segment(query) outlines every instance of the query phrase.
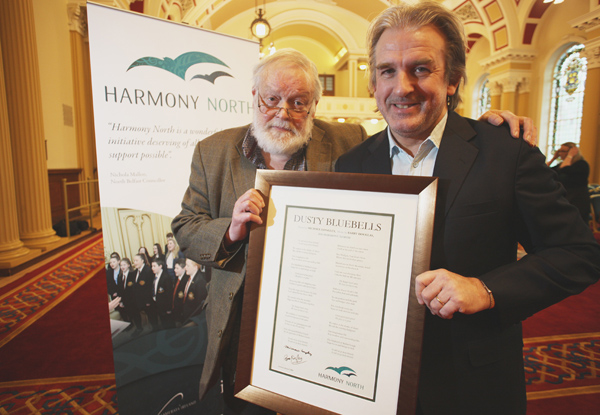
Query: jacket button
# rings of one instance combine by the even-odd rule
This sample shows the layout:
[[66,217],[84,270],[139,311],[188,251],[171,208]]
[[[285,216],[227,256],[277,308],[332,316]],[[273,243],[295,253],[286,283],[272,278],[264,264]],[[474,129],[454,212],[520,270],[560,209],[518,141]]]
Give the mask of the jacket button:
[[219,338],[223,336],[222,335],[223,331],[221,330],[219,330],[217,334]]
[[230,292],[229,295],[229,300],[232,300],[234,296],[233,292]]

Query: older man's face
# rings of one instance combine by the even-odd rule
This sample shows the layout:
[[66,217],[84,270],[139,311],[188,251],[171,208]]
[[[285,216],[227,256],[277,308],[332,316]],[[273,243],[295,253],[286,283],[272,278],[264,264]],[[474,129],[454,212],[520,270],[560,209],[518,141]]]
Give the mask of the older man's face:
[[446,43],[442,34],[430,24],[415,30],[387,29],[383,33],[376,46],[376,75],[374,89],[378,107],[391,129],[394,136],[402,145],[404,140],[425,140],[447,112],[447,95],[453,95],[456,91],[458,84],[449,84],[445,78],[445,55]]
[[[304,72],[300,69],[292,67],[273,67],[266,71],[260,90],[253,90],[254,100],[254,134],[261,149],[269,153],[291,156],[308,142],[312,130],[315,106],[313,92]],[[311,112],[307,117],[297,118],[290,117],[287,110],[282,109],[277,113],[273,112],[264,114],[258,108],[259,104],[271,107],[294,108],[305,108]]]

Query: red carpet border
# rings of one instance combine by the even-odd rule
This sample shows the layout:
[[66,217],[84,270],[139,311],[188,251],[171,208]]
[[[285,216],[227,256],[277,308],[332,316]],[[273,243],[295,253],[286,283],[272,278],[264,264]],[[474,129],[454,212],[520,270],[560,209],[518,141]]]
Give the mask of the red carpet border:
[[[596,284],[578,296],[572,297],[540,313],[524,322],[525,345],[523,350],[529,407],[528,415],[542,415],[573,413],[595,413],[600,404],[600,304],[597,300],[600,295],[600,284]],[[93,302],[71,295],[85,284],[89,291],[97,292],[104,284],[104,252],[100,233],[0,290],[0,348],[21,334],[18,339],[31,345],[32,339],[22,332],[38,321],[37,327],[44,322],[43,317],[55,308],[57,313],[73,316],[90,306],[101,311],[95,314],[94,319],[106,312],[104,301]],[[76,370],[77,376],[54,370],[30,376],[44,379],[12,380],[19,377],[7,376],[7,382],[0,382],[0,414],[80,414],[111,415],[118,414],[114,374],[96,369],[92,371]],[[84,361],[101,357],[89,344],[82,352],[91,356],[78,356]],[[16,341],[2,349],[18,355],[21,348]],[[45,349],[41,338],[40,347],[45,351],[43,359],[55,360],[50,350]],[[107,354],[111,355],[110,332],[106,330]],[[78,324],[86,324],[90,317],[89,310],[82,317],[85,321]],[[85,369],[71,362],[67,367]],[[27,379],[27,373],[22,373],[21,379]],[[62,367],[67,359],[57,363]],[[58,307],[61,303],[70,307]]]
[[524,351],[524,357],[528,400],[574,395],[600,393],[600,333],[583,333],[563,336],[554,336],[546,338],[531,338],[526,340]]
[[14,288],[8,287],[8,290],[0,295],[0,348],[48,312],[88,280],[104,266],[104,256],[102,240],[102,233],[86,242],[83,245],[71,250],[58,259],[42,267],[42,271],[36,270],[33,277],[24,276]]
[[0,383],[0,415],[10,414],[15,415],[45,414],[102,415],[117,414],[116,395],[116,387],[114,381],[114,375],[95,375],[86,377],[79,376],[73,379],[65,378],[34,380],[20,382]]

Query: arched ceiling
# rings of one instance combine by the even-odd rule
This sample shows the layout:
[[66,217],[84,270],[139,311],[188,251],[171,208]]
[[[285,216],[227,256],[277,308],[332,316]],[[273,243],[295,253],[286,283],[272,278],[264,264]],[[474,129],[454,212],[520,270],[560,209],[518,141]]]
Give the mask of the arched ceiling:
[[311,7],[328,6],[339,7],[348,11],[369,21],[383,10],[396,1],[382,0],[275,0],[214,0],[210,1],[197,1],[198,7],[202,7],[201,3],[207,4],[208,7],[203,12],[212,27],[215,28],[220,26],[232,16],[238,15],[250,8],[254,9],[255,5],[268,11],[273,6],[278,3],[289,3],[290,7]]
[[334,55],[336,54],[343,45],[340,39],[327,31],[313,25],[303,24],[292,24],[279,28],[271,35],[269,40],[275,43],[281,39],[300,36],[304,34],[310,33],[312,39],[319,39],[319,43],[321,44]]
[[[365,53],[364,38],[369,22],[384,9],[401,1],[415,2],[420,0],[149,0],[128,0],[132,5],[143,3],[144,13],[174,20],[180,20],[189,24],[245,38],[252,39],[249,27],[256,14],[256,8],[262,8],[273,29],[270,36],[262,43],[266,46],[273,42],[277,46],[278,39],[304,39],[308,42],[318,43],[321,49],[330,51],[333,56],[343,47],[355,56]],[[546,10],[550,7],[541,0],[436,0],[457,13],[465,24],[469,46],[473,46],[479,39],[485,38],[489,43],[490,55],[510,49],[526,49],[532,45],[536,30]]]

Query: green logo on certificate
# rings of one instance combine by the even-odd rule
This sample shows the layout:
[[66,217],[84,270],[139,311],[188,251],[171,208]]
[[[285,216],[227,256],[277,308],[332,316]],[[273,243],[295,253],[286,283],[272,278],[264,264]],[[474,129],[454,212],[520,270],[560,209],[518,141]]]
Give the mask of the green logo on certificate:
[[352,369],[348,367],[342,366],[344,367],[328,367],[324,370],[332,370],[336,372],[340,375],[344,375],[348,377],[355,376],[357,376],[355,371]]

